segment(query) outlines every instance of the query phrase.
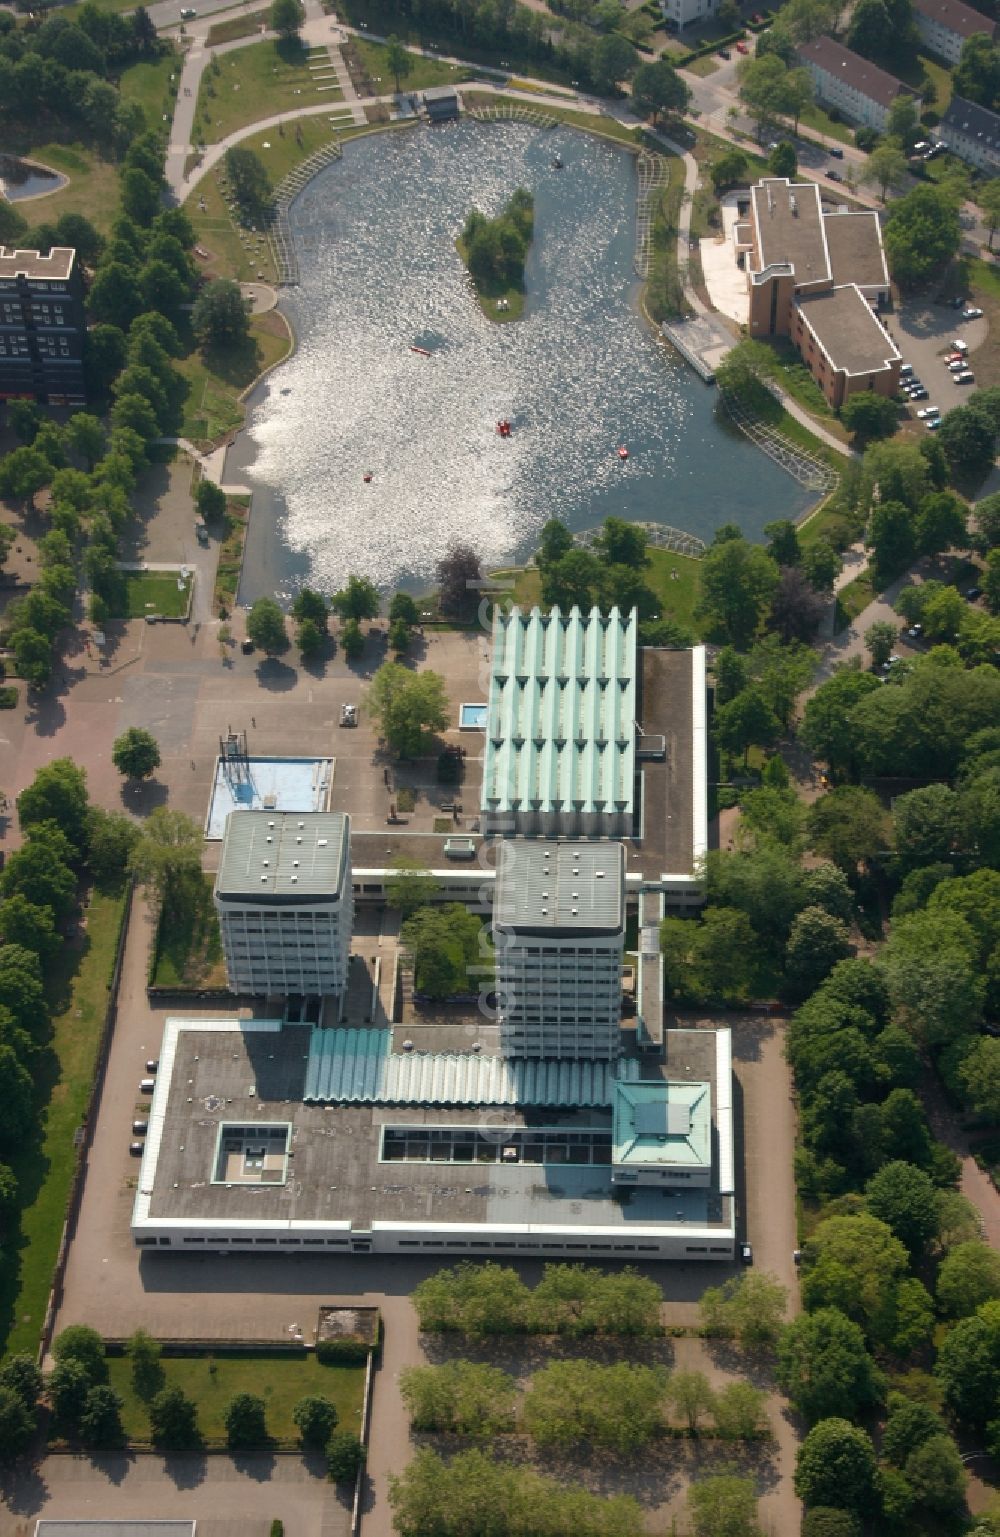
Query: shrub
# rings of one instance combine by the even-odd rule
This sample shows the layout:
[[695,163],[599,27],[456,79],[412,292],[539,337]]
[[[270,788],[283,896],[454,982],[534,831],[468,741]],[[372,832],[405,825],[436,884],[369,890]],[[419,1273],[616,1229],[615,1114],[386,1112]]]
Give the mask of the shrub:
[[18,691],[16,687],[7,685],[0,687],[0,710],[16,708],[18,703]]
[[356,1476],[365,1459],[365,1448],[355,1433],[347,1430],[335,1432],[330,1441],[327,1457],[328,1477],[335,1482],[345,1482]]
[[303,1398],[296,1403],[292,1412],[292,1419],[299,1431],[303,1444],[316,1447],[321,1447],[326,1445],[338,1420],[337,1408],[329,1399],[318,1395],[311,1395]]
[[62,1363],[71,1359],[80,1362],[87,1372],[91,1384],[104,1383],[107,1378],[104,1343],[97,1331],[86,1325],[71,1325],[57,1336],[53,1344],[52,1353],[56,1362]]

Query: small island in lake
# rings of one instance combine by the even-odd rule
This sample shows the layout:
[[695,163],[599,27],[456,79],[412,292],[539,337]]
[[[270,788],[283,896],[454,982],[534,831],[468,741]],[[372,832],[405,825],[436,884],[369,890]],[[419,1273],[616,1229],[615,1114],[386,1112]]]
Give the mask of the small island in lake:
[[478,208],[471,211],[456,245],[460,255],[470,274],[482,311],[492,320],[503,322],[519,319],[524,307],[524,265],[533,234],[534,200],[531,192],[518,187],[498,217],[489,220]]

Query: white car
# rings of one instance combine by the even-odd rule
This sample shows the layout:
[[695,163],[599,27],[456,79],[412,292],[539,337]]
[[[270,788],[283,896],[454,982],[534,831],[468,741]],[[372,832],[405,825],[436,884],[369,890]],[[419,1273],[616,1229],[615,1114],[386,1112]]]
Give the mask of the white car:
[[967,367],[965,360],[961,359],[950,363],[947,365],[950,372],[955,373],[963,371]]
[[967,342],[961,339],[955,339],[951,342],[951,346],[954,351],[965,354],[969,350]]
[[962,318],[967,321],[977,319],[983,317],[983,309],[976,307],[970,307],[962,311]]
[[918,419],[925,420],[941,415],[938,407],[934,406],[929,406],[918,410],[916,414]]

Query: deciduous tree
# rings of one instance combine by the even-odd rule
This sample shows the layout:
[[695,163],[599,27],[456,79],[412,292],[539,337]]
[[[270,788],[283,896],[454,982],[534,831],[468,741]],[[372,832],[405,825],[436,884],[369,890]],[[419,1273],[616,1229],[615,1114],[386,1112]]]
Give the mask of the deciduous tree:
[[130,727],[112,743],[112,761],[122,776],[135,781],[148,779],[160,765],[161,757],[158,743],[151,733],[139,727]]
[[367,693],[366,704],[377,722],[381,734],[400,758],[415,758],[428,749],[434,733],[445,729],[448,719],[445,683],[440,674],[429,670],[414,674],[397,662],[387,662],[379,668]]
[[867,1349],[862,1329],[835,1307],[824,1307],[801,1315],[785,1327],[778,1342],[777,1380],[802,1415],[812,1423],[837,1416],[853,1418],[879,1401],[883,1390],[883,1381]]

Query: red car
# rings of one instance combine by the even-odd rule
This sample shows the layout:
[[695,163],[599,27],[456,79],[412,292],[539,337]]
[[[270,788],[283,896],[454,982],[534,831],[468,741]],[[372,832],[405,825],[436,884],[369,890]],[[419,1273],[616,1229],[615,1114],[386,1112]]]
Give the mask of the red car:
[[747,44],[742,41],[737,41],[735,45],[738,52],[743,55],[749,54],[749,48]]

